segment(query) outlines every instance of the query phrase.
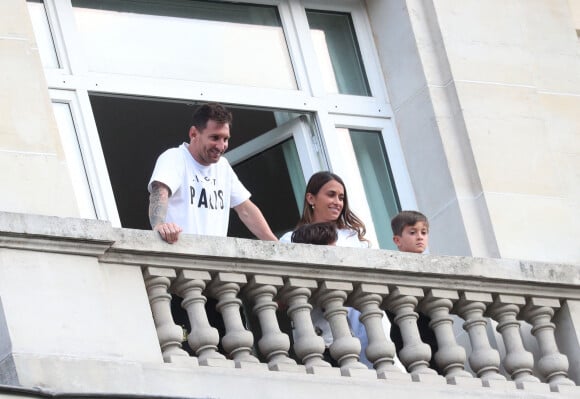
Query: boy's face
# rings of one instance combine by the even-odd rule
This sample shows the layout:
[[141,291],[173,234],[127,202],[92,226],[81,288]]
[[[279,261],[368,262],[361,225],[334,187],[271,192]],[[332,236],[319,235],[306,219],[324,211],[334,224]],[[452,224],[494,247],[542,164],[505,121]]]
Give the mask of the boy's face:
[[399,250],[403,252],[422,253],[425,251],[428,245],[429,235],[429,228],[425,222],[418,222],[412,226],[405,226],[401,235],[394,235],[393,240]]

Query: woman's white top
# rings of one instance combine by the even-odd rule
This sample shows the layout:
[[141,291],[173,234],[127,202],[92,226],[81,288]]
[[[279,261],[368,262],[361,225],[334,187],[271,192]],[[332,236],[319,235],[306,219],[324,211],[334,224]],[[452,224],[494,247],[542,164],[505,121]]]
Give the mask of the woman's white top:
[[[342,229],[337,229],[338,237],[336,244],[336,246],[344,247],[363,248],[368,248],[368,241],[360,241],[356,231],[348,228],[344,228]],[[279,241],[283,243],[291,243],[291,238],[293,231],[289,231],[280,237]]]

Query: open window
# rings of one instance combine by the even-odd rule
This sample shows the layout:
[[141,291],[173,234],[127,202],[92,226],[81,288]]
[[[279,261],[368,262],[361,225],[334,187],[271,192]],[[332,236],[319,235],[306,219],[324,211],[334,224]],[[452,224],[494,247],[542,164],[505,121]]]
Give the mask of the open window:
[[[324,167],[324,158],[313,142],[313,126],[308,115],[279,110],[261,109],[232,105],[227,105],[234,115],[229,149],[226,155],[243,184],[252,192],[252,199],[262,211],[275,234],[280,235],[294,227],[300,216],[306,179],[314,172]],[[148,217],[148,196],[147,185],[158,155],[168,148],[175,147],[189,140],[188,133],[191,123],[191,116],[197,104],[159,99],[114,96],[95,93],[89,96],[122,227],[142,229],[150,229]],[[233,211],[228,236],[253,237]]]

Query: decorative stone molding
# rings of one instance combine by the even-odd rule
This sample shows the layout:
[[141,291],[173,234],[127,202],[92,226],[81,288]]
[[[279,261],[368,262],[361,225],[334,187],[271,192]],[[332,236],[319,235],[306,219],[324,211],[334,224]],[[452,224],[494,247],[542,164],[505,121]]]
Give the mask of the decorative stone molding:
[[[577,365],[580,298],[579,266],[464,257],[414,256],[391,251],[288,245],[240,239],[184,235],[172,246],[161,240],[154,232],[111,228],[100,223],[92,230],[90,220],[77,225],[83,231],[69,231],[65,221],[41,228],[42,217],[27,215],[0,225],[0,291],[4,341],[0,340],[3,358],[0,364],[2,382],[16,381],[24,387],[45,386],[67,394],[78,391],[77,381],[97,393],[105,380],[113,395],[151,384],[174,390],[167,396],[178,397],[197,394],[217,384],[270,384],[269,393],[279,387],[297,392],[307,386],[327,396],[339,395],[356,386],[357,392],[403,396],[411,389],[441,397],[532,397],[540,399],[578,397],[579,390]],[[323,361],[324,343],[314,330],[311,315],[312,306],[324,307],[335,341],[334,353],[341,367],[334,367]],[[377,370],[360,367],[358,341],[348,330],[345,305],[358,308],[369,339],[368,355]],[[464,317],[470,352],[469,361],[479,378],[464,376],[461,365],[463,357],[448,329],[458,313]],[[430,354],[417,325],[417,310],[431,317],[430,330],[435,333],[439,347],[433,356],[445,378],[428,369]],[[393,311],[405,342],[395,358],[376,307]],[[183,331],[174,321],[185,314],[171,314],[172,295],[179,296],[192,329],[187,338],[193,357],[182,348]],[[493,350],[489,341],[488,316],[493,318],[506,349],[505,355]],[[218,336],[205,301],[215,297],[225,325]],[[33,314],[44,328],[41,335],[29,329],[30,319],[19,317],[23,308],[43,310]],[[291,345],[274,316],[285,310],[292,321]],[[393,370],[398,358],[406,363],[411,375]],[[244,317],[255,325],[247,325],[239,311],[244,298]],[[79,327],[87,325],[86,337],[78,335]],[[267,341],[255,340],[249,327]],[[142,333],[131,341],[133,330]],[[305,371],[311,375],[282,371]],[[19,224],[22,218],[35,221]]]
[[384,301],[384,306],[391,312],[395,314],[394,320],[400,329],[403,346],[399,353],[399,357],[406,368],[411,374],[414,381],[436,381],[438,380],[436,371],[429,368],[429,361],[431,358],[431,348],[421,340],[417,322],[419,315],[415,311],[419,298],[423,297],[423,290],[417,287],[397,286],[393,286]]
[[483,382],[483,386],[490,387],[500,385],[507,379],[499,373],[500,359],[498,351],[492,348],[489,342],[486,331],[487,320],[483,315],[485,312],[488,304],[492,302],[492,295],[487,293],[466,291],[460,294],[460,298],[455,307],[456,312],[465,320],[463,327],[468,332],[472,348],[472,351],[469,357],[469,363],[472,369]]
[[348,293],[352,292],[353,288],[352,284],[347,282],[324,281],[315,294],[315,299],[317,303],[324,311],[324,316],[330,324],[333,337],[333,342],[330,347],[330,355],[339,363],[342,375],[351,376],[355,375],[360,376],[364,374],[356,370],[368,371],[367,367],[359,361],[359,356],[361,349],[361,345],[359,340],[351,334],[347,318],[347,309],[344,305]]
[[216,328],[212,327],[209,322],[205,308],[206,298],[203,294],[206,284],[211,278],[208,272],[189,270],[181,270],[177,278],[172,287],[176,294],[183,298],[181,305],[187,312],[191,327],[191,331],[188,335],[188,342],[190,347],[195,353],[198,358],[200,365],[220,367],[233,367],[233,362],[218,352],[217,347],[219,343],[219,334]]
[[451,317],[450,312],[454,304],[459,298],[458,291],[437,289],[428,289],[426,295],[421,301],[419,307],[431,320],[429,325],[433,330],[437,340],[438,350],[434,355],[435,361],[437,365],[449,383],[460,384],[463,379],[468,378],[473,378],[471,374],[465,370],[466,354],[464,348],[457,344],[453,328],[453,317]]
[[502,336],[506,349],[507,354],[503,361],[503,365],[519,389],[524,389],[531,384],[537,384],[541,381],[533,375],[533,371],[534,361],[532,353],[525,350],[520,332],[521,322],[516,319],[521,307],[526,304],[524,296],[498,294],[494,296],[493,303],[487,308],[487,315],[498,321],[497,330]]
[[555,312],[554,309],[560,308],[560,302],[555,299],[548,298],[530,297],[521,312],[521,316],[533,326],[531,332],[536,338],[542,354],[537,366],[543,377],[548,383],[553,391],[559,391],[562,386],[573,386],[576,384],[568,378],[568,370],[569,366],[568,359],[564,354],[560,353],[554,336],[555,324],[551,322]]
[[297,362],[287,356],[290,348],[290,342],[289,337],[280,330],[276,314],[278,307],[277,303],[273,300],[277,292],[277,287],[283,287],[283,281],[281,277],[271,276],[256,275],[251,277],[249,284],[244,289],[244,293],[250,302],[254,304],[253,309],[258,318],[262,332],[262,336],[258,343],[260,351],[267,360],[270,370],[281,371],[299,371],[304,368],[297,367]]
[[334,370],[329,363],[323,360],[323,355],[325,348],[323,338],[317,335],[310,314],[313,308],[309,301],[312,293],[318,286],[315,280],[296,278],[291,277],[286,279],[285,284],[279,295],[282,300],[287,303],[287,313],[291,320],[293,325],[294,351],[306,368],[306,371],[311,374],[334,374]]
[[155,325],[164,361],[167,362],[180,362],[180,357],[189,358],[189,354],[182,349],[183,329],[174,322],[171,311],[171,294],[169,294],[169,288],[173,279],[175,279],[177,273],[172,269],[148,267],[143,270],[145,283]]
[[394,344],[387,338],[389,331],[384,331],[382,320],[386,316],[380,306],[385,296],[390,292],[386,285],[364,284],[358,284],[355,290],[350,296],[350,300],[354,307],[361,312],[360,321],[364,324],[368,339],[368,345],[366,349],[366,356],[372,363],[380,378],[389,379],[410,379],[409,375],[401,376],[402,372],[394,363],[396,349]]
[[226,331],[225,335],[222,338],[222,345],[224,349],[233,360],[238,368],[247,367],[259,367],[263,366],[256,357],[252,355],[253,339],[253,334],[245,328],[241,318],[240,309],[242,302],[237,296],[242,286],[246,284],[247,280],[245,274],[233,273],[217,273],[207,288],[210,295],[218,300],[217,309],[222,315]]

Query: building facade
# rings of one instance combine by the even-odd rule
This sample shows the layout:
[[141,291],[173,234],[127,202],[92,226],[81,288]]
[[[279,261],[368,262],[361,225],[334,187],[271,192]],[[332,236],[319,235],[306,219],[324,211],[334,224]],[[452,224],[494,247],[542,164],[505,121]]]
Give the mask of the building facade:
[[[278,233],[291,228],[300,205],[290,198],[300,196],[305,180],[314,170],[331,169],[345,179],[355,210],[369,226],[369,237],[381,248],[391,249],[388,219],[398,209],[419,209],[432,220],[432,253],[571,262],[580,260],[577,224],[567,222],[578,215],[578,67],[578,2],[511,2],[499,12],[497,3],[363,1],[319,2],[268,2],[240,3],[174,2],[169,8],[136,2],[51,1],[39,2],[6,1],[3,6],[4,98],[2,163],[19,172],[5,175],[3,183],[13,189],[3,200],[3,210],[110,220],[115,226],[148,228],[142,205],[148,196],[144,189],[155,159],[162,150],[185,141],[191,107],[202,101],[219,101],[234,107],[240,129],[233,131],[231,158]],[[271,203],[288,208],[289,220],[278,220]],[[257,172],[271,162],[284,172],[272,176]]]
[[[4,284],[0,283],[7,329],[3,353],[36,353],[32,338],[26,338],[26,323],[16,322],[14,304],[40,300],[55,287],[23,299],[7,283],[18,279],[6,261],[32,265],[25,254],[46,251],[35,243],[37,233],[43,240],[123,247],[124,229],[148,230],[146,186],[158,153],[186,141],[190,115],[196,105],[210,100],[226,104],[235,115],[228,158],[278,236],[293,227],[298,218],[306,180],[315,171],[329,169],[344,178],[353,210],[365,221],[373,249],[393,257],[389,219],[401,209],[418,209],[429,217],[431,233],[429,261],[403,258],[412,276],[387,264],[378,276],[357,262],[343,261],[347,270],[336,275],[340,283],[384,285],[390,293],[408,285],[426,292],[445,287],[420,278],[421,270],[440,255],[466,258],[469,272],[450,286],[464,301],[479,276],[502,287],[510,286],[509,272],[482,271],[474,265],[514,266],[515,289],[480,288],[488,296],[475,302],[488,304],[511,294],[522,307],[539,306],[531,296],[538,285],[549,287],[539,295],[551,309],[565,309],[562,325],[578,327],[577,294],[580,253],[580,173],[580,0],[496,1],[404,0],[261,0],[236,2],[189,0],[3,0],[0,5],[1,106],[0,111],[0,163],[4,194],[0,200],[4,219]],[[183,274],[183,268],[171,262],[160,266],[132,247],[128,251],[143,261],[143,271],[127,259],[99,253],[87,263],[87,251],[74,254],[103,279],[102,264],[120,264],[114,274],[125,284],[115,295],[135,294],[134,304],[150,335],[119,358],[138,363],[171,358],[149,341],[161,340],[143,295],[153,277],[170,279],[167,288]],[[2,381],[31,387],[60,377],[34,381],[34,362],[11,368],[6,354],[3,370],[21,370],[19,378],[5,377]],[[555,336],[569,356],[576,353],[579,333],[574,328],[568,337]],[[206,266],[192,271],[208,273],[207,283],[232,269]],[[449,267],[430,271],[443,279],[455,274],[454,261],[444,262]],[[167,258],[206,256],[181,249],[167,251]],[[229,236],[244,238],[249,234],[233,219]],[[570,375],[558,374],[578,384],[578,359],[570,363]],[[102,335],[96,334],[88,357],[108,352],[97,348]],[[242,280],[252,280],[257,266],[245,266]],[[530,264],[554,274],[538,277],[527,268]],[[55,328],[47,342],[56,343],[59,329],[51,320],[44,320]],[[285,275],[308,280],[315,276],[301,271]],[[244,253],[233,237],[225,247]],[[41,261],[38,268],[47,274],[54,264]],[[40,287],[43,279],[36,273],[25,274]],[[59,224],[65,228],[29,227],[38,223]],[[13,242],[14,235],[27,242],[22,248]],[[394,283],[383,280],[390,272],[398,276]],[[69,349],[70,356],[84,356],[82,350]],[[53,350],[66,357],[67,350],[57,345]],[[366,279],[351,274],[363,267]],[[455,304],[455,294],[440,294]],[[149,355],[131,356],[145,347]],[[87,221],[90,233],[77,230]],[[136,242],[153,233],[141,231]],[[74,268],[74,261],[67,257],[63,264]],[[69,253],[59,247],[46,253]],[[375,294],[387,297],[388,293],[379,288]],[[139,394],[160,392],[144,389]],[[88,320],[82,311],[78,320]]]

